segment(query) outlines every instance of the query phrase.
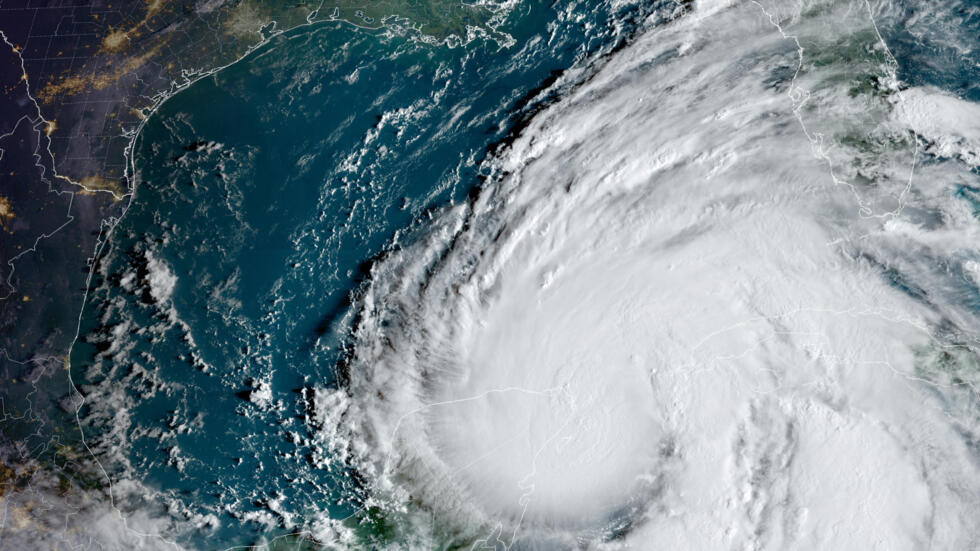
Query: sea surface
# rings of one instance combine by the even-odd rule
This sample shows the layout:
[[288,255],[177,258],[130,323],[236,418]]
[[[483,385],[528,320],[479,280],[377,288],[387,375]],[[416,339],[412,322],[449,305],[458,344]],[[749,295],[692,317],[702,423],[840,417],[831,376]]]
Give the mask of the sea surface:
[[530,2],[516,7],[501,29],[513,38],[510,46],[486,37],[452,48],[343,24],[325,24],[283,35],[237,64],[181,92],[156,112],[142,131],[134,158],[140,181],[131,207],[112,233],[85,310],[80,341],[72,355],[74,383],[91,398],[81,412],[92,447],[114,480],[135,480],[153,492],[141,498],[119,489],[126,508],[168,508],[204,530],[186,533],[184,543],[213,549],[254,543],[260,536],[286,532],[323,513],[345,518],[359,506],[350,502],[356,484],[340,466],[314,459],[307,445],[306,404],[301,388],[334,382],[342,353],[351,293],[361,284],[371,261],[405,239],[442,207],[462,200],[481,182],[480,161],[558,92],[547,87],[575,61],[621,45],[655,4],[617,8],[595,1],[551,6]]

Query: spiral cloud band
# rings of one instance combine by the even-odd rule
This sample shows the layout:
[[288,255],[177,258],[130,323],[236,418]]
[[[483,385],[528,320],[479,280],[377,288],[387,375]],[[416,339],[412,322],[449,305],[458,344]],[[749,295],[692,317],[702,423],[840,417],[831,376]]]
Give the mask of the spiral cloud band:
[[855,2],[698,2],[670,23],[647,27],[624,49],[563,76],[563,97],[539,114],[486,164],[491,177],[473,201],[444,210],[421,237],[378,261],[357,303],[350,356],[339,388],[316,391],[316,420],[321,441],[360,473],[375,505],[421,537],[502,548],[783,549],[967,549],[979,546],[980,462],[978,454],[976,310],[970,307],[980,276],[973,206],[955,191],[972,180],[980,132],[943,114],[966,103],[928,88],[903,89],[895,77],[895,62],[875,23],[891,5]]

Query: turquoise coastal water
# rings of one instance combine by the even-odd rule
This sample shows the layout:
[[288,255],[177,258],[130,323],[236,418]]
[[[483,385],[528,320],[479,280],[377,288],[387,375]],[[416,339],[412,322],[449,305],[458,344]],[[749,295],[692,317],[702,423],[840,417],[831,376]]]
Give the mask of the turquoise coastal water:
[[358,511],[358,482],[331,458],[316,457],[308,446],[306,386],[333,382],[342,353],[349,295],[359,285],[371,260],[410,236],[444,205],[462,200],[480,181],[479,161],[555,95],[554,88],[541,93],[578,59],[621,44],[654,5],[616,9],[591,0],[554,9],[536,4],[521,5],[501,27],[515,39],[509,47],[484,38],[455,49],[332,23],[281,36],[242,62],[180,93],[152,117],[141,135],[135,157],[140,179],[135,199],[100,262],[72,362],[74,381],[89,399],[81,413],[89,443],[115,481],[134,478],[159,494],[135,497],[117,489],[116,498],[123,508],[167,509],[185,525],[176,531],[187,545],[215,548],[254,543],[259,537],[300,528],[324,514],[342,518]]

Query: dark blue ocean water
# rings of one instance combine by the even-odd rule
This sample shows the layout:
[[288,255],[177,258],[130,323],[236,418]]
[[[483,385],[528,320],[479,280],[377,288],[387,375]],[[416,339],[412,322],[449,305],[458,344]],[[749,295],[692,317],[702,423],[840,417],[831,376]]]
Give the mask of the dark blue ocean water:
[[[302,388],[331,383],[342,350],[349,297],[364,277],[372,259],[405,238],[436,209],[464,198],[480,181],[479,162],[549,100],[548,86],[578,59],[621,44],[653,5],[615,10],[592,0],[552,7],[534,2],[520,5],[501,28],[515,39],[511,47],[481,39],[459,48],[437,46],[341,24],[326,24],[287,33],[236,65],[181,92],[152,117],[141,134],[134,158],[141,180],[131,207],[112,235],[91,290],[81,329],[85,339],[74,351],[72,376],[89,400],[82,412],[89,441],[115,481],[132,476],[160,494],[121,502],[126,507],[169,508],[174,517],[209,526],[183,533],[183,542],[211,549],[253,543],[259,537],[299,526],[325,510],[340,518],[356,510],[357,483],[338,465],[321,469],[311,459]],[[172,295],[155,291],[173,283]]]
[[933,2],[903,2],[897,13],[890,13],[886,19],[880,22],[881,32],[899,64],[899,77],[904,84],[911,86],[932,86],[946,90],[964,99],[976,102],[980,101],[980,23],[980,4],[977,0],[945,1]]

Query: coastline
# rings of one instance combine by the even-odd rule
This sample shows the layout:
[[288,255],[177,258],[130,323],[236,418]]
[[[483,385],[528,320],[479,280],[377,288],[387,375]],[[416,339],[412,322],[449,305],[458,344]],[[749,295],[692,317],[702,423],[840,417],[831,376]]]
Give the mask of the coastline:
[[[36,113],[33,126],[40,140],[46,140],[44,148],[54,181],[66,184],[69,189],[59,190],[50,185],[48,191],[69,196],[69,209],[63,222],[55,231],[39,236],[35,241],[35,247],[20,253],[8,260],[11,270],[8,279],[11,297],[18,292],[13,279],[16,261],[35,251],[38,244],[56,235],[63,236],[73,222],[85,223],[70,212],[75,198],[80,195],[105,197],[112,203],[112,210],[88,226],[79,228],[79,233],[85,233],[98,226],[98,233],[85,258],[86,268],[80,306],[74,311],[74,326],[67,348],[31,354],[29,358],[13,358],[6,348],[2,349],[8,361],[23,366],[40,362],[56,362],[68,374],[69,393],[74,411],[74,421],[80,442],[89,459],[81,461],[90,465],[97,477],[103,479],[103,486],[84,490],[87,507],[100,507],[99,503],[107,503],[116,517],[137,538],[155,537],[168,546],[178,547],[175,543],[158,534],[148,534],[129,525],[124,512],[114,500],[112,480],[86,442],[78,414],[86,402],[71,377],[70,356],[81,335],[81,325],[93,278],[115,230],[123,220],[136,199],[136,193],[140,183],[140,170],[136,156],[136,148],[147,122],[169,101],[203,79],[214,75],[245,60],[284,34],[307,31],[319,25],[337,23],[367,30],[384,32],[384,25],[376,27],[363,26],[334,16],[328,19],[314,19],[318,10],[313,10],[304,23],[280,30],[275,20],[262,24],[259,29],[262,39],[247,48],[245,52],[230,62],[201,72],[183,72],[180,79],[171,81],[168,88],[154,95],[152,106],[140,110],[140,120],[137,126],[125,132],[126,144],[124,149],[126,189],[121,191],[88,186],[58,173],[51,148],[51,140],[44,137],[40,129],[55,124],[44,115],[41,103],[31,92],[29,82],[24,71],[28,94]],[[455,35],[438,40],[421,34],[417,27],[395,27],[386,32],[406,32],[414,35],[413,39],[435,46],[453,47],[466,44],[479,36],[474,35],[454,43]],[[24,58],[20,50],[3,35],[4,41],[20,59],[23,71]],[[39,468],[33,468],[30,472],[46,476],[42,460]],[[38,379],[32,384],[35,391],[44,386],[45,381]],[[34,457],[23,457],[23,461],[34,462]],[[383,21],[398,21],[397,15]],[[28,493],[44,491],[31,488]],[[57,380],[59,370],[52,376]],[[46,498],[60,499],[47,494]],[[46,300],[58,300],[55,296]],[[41,525],[42,519],[34,519]],[[41,489],[45,484],[36,484]]]

